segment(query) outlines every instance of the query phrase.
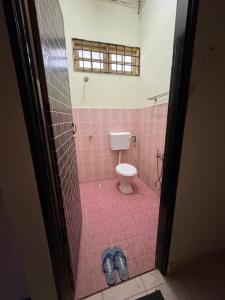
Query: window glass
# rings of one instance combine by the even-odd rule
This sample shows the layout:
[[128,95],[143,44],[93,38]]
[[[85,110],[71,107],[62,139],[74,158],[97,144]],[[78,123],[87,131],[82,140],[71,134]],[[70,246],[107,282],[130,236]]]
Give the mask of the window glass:
[[131,56],[125,56],[125,63],[131,63]]
[[103,60],[103,53],[97,52],[92,52],[92,59],[101,60]]
[[87,61],[79,61],[80,67],[83,68],[91,68],[91,62]]
[[140,48],[136,47],[131,47],[120,45],[89,41],[85,40],[77,39],[73,39],[73,48],[74,66],[74,70],[77,71],[105,73],[110,73],[122,75],[138,76],[140,69]]
[[103,69],[103,63],[95,62],[93,62],[92,65],[94,69]]
[[90,59],[91,57],[91,52],[90,51],[80,50],[79,51],[79,57],[81,58],[85,58]]

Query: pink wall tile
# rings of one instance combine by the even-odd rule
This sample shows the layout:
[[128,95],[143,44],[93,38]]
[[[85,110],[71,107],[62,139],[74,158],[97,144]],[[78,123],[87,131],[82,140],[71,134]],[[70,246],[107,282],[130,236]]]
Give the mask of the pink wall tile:
[[100,180],[111,179],[116,177],[115,168],[117,164],[118,154],[116,151],[111,151],[109,145],[109,131],[128,131],[137,136],[137,142],[135,147],[132,143],[129,150],[123,152],[122,161],[135,165],[138,169],[140,178],[154,190],[157,191],[154,184],[157,178],[156,165],[156,154],[158,148],[163,154],[164,150],[164,146],[166,126],[167,112],[168,104],[163,104],[139,109],[97,109],[75,108],[73,110],[74,121],[77,126],[76,145],[78,160],[78,167],[80,182],[84,182]]
[[137,111],[139,123],[137,136],[139,141],[137,159],[138,157],[138,169],[140,178],[156,192],[159,193],[159,190],[156,189],[155,184],[157,178],[156,159],[157,148],[162,153],[164,153],[165,134],[166,130],[167,112],[168,104],[161,104],[159,105],[151,106],[146,108],[138,109]]
[[[109,131],[129,131],[136,135],[137,131],[136,127],[137,121],[136,109],[98,109],[74,108],[73,113],[74,121],[77,127],[77,132],[75,141],[76,145],[78,161],[78,169],[80,182],[84,182],[100,180],[111,179],[116,177],[115,168],[118,162],[118,153],[110,150],[109,141]],[[126,162],[131,163],[137,166],[137,149],[131,146],[129,153],[124,155],[123,161]]]

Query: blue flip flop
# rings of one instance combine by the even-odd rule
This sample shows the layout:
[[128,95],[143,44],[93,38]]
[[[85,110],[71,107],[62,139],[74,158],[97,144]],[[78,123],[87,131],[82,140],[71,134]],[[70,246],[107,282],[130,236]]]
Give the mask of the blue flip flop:
[[106,248],[103,253],[102,256],[102,269],[105,274],[106,280],[108,285],[111,286],[115,284],[116,282],[116,278],[114,262],[114,257],[111,249],[110,248]]
[[121,280],[124,281],[129,279],[129,276],[127,262],[126,257],[123,251],[120,247],[114,247],[112,250],[114,258],[114,262],[116,269],[117,269]]

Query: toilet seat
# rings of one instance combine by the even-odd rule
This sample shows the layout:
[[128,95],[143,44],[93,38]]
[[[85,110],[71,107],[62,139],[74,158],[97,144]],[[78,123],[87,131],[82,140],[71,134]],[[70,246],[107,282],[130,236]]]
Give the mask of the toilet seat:
[[121,163],[116,166],[116,172],[121,175],[126,176],[135,176],[137,174],[137,170],[136,167],[133,166],[129,164],[125,163]]

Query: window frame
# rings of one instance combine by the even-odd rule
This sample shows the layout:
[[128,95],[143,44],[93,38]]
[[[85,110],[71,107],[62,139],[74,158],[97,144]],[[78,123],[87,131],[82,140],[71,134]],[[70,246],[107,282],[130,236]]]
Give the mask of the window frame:
[[[72,43],[74,71],[77,72],[84,72],[106,74],[112,74],[130,76],[140,76],[140,47],[134,47],[123,45],[110,43],[106,43],[87,40],[82,39],[72,38]],[[80,56],[80,51],[86,51],[90,52],[90,58],[85,58],[84,55]],[[100,59],[93,59],[92,55],[93,51],[100,54]],[[100,68],[93,68],[93,63],[100,63]],[[84,62],[90,62],[91,67],[84,67]],[[125,59],[126,56],[131,57],[131,62],[126,62]],[[130,71],[125,71],[128,66],[132,67]],[[116,60],[112,60],[112,55],[116,55]],[[121,56],[122,60],[118,60],[118,56]],[[116,69],[117,70],[113,69],[113,65],[116,65]],[[118,66],[121,66],[121,70],[118,70]],[[83,66],[80,65],[80,62],[83,62]],[[101,59],[101,54],[103,54],[103,59]],[[101,64],[104,66],[101,69]]]

